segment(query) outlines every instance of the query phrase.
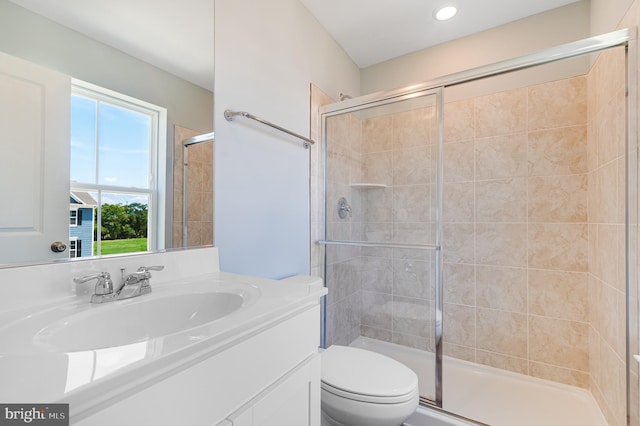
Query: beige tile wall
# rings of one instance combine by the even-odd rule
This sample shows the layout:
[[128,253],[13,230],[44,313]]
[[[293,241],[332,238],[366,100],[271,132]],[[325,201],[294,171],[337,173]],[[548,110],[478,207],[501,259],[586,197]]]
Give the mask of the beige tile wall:
[[445,104],[445,190],[443,240],[444,264],[445,354],[496,367],[583,387],[589,387],[588,256],[587,192],[587,78],[578,77]]

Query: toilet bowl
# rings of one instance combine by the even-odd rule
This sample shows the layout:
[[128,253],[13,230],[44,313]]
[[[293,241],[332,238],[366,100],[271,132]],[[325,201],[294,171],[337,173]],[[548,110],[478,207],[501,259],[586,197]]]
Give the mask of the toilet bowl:
[[419,399],[418,380],[416,374],[406,366],[384,355],[362,349],[333,345],[321,353],[321,392],[322,426],[398,426],[416,410]]

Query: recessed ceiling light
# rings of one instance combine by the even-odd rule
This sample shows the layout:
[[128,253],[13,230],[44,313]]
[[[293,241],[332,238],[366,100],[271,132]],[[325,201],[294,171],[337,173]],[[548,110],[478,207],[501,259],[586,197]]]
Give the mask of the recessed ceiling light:
[[450,19],[454,16],[455,16],[457,12],[457,8],[455,6],[449,5],[448,6],[444,6],[434,11],[434,15],[433,15],[435,19],[442,21]]

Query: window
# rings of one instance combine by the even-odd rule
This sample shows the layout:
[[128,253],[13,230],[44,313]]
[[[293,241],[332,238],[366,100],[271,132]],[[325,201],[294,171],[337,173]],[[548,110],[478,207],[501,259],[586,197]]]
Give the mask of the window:
[[164,197],[166,149],[166,109],[90,84],[74,80],[72,89],[71,110],[71,191],[85,191],[97,201],[93,230],[93,254],[98,255],[154,250],[164,246]]
[[70,226],[77,226],[78,224],[78,211],[76,210],[70,210]]
[[69,243],[69,257],[72,258],[81,257],[81,253],[79,245],[80,241],[77,240],[77,238],[71,237]]

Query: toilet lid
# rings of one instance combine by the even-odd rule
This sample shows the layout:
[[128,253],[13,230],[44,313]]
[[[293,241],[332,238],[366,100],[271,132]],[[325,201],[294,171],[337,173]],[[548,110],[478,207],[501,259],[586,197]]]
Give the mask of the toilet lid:
[[418,383],[416,374],[406,366],[386,356],[370,351],[356,348],[334,345],[322,352],[321,361],[321,381],[333,388],[353,394],[377,397],[397,397],[410,394],[416,391]]

